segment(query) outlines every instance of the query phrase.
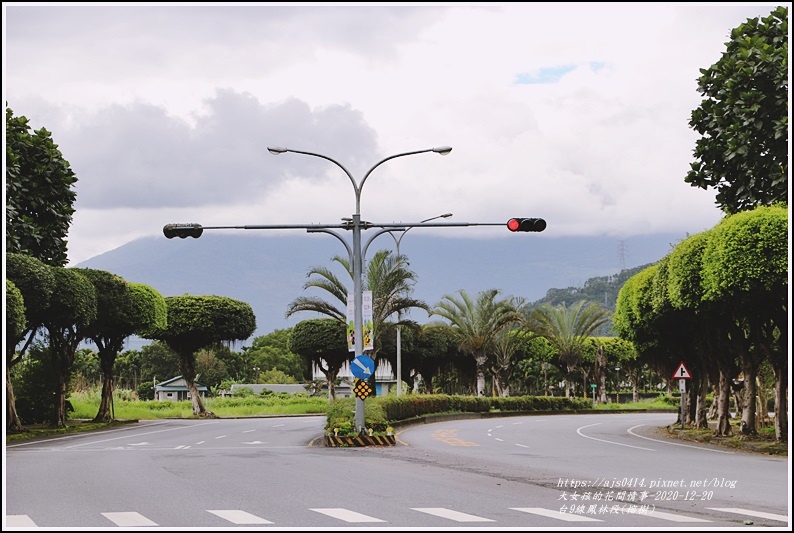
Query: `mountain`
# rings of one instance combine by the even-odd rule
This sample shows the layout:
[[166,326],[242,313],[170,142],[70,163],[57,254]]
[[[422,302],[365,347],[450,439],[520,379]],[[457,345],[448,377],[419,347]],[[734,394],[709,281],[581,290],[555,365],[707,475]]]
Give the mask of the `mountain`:
[[[250,303],[256,316],[257,329],[253,337],[242,343],[247,346],[254,338],[317,316],[309,313],[299,313],[287,319],[284,315],[291,301],[302,295],[326,296],[326,292],[313,288],[303,290],[308,270],[315,266],[329,267],[344,281],[347,274],[330,258],[347,253],[338,240],[326,234],[275,235],[219,233],[205,231],[199,239],[142,238],[82,262],[74,266],[110,271],[129,281],[150,285],[165,296],[188,294],[225,296]],[[625,269],[656,262],[687,236],[672,234],[649,235],[620,239],[609,237],[567,237],[545,238],[536,234],[512,234],[506,238],[487,240],[451,238],[413,234],[401,243],[401,252],[407,256],[417,279],[413,295],[432,306],[448,295],[463,289],[473,295],[491,288],[502,290],[502,295],[520,296],[531,302],[542,299],[550,289],[580,287],[593,277],[616,275]],[[394,241],[383,236],[371,246],[366,256],[371,257],[378,248],[394,249]],[[413,311],[411,318],[422,324],[430,321],[424,311]]]

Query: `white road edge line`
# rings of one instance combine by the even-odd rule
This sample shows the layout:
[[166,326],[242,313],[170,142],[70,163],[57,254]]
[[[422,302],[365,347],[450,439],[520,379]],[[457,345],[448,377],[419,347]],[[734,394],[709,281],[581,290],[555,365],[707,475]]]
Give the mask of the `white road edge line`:
[[736,452],[721,450],[717,450],[703,447],[671,442],[651,438],[638,434],[633,431],[636,428],[646,425],[647,424],[639,424],[628,429],[627,432],[633,436],[644,439],[659,443],[675,446],[679,446],[717,453],[729,454],[733,454]]
[[657,451],[653,449],[646,448],[625,444],[609,441],[602,439],[591,437],[582,433],[581,430],[593,426],[600,425],[600,423],[595,423],[597,424],[592,424],[578,428],[577,428],[576,432],[582,437],[606,443],[621,446],[643,450],[648,451]]

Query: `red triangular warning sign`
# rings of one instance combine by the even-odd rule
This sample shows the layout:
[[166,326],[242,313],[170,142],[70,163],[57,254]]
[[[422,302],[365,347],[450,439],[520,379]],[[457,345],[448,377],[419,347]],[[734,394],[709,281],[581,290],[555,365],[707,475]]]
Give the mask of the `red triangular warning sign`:
[[671,379],[691,379],[691,374],[682,361],[680,362],[678,367],[674,373]]

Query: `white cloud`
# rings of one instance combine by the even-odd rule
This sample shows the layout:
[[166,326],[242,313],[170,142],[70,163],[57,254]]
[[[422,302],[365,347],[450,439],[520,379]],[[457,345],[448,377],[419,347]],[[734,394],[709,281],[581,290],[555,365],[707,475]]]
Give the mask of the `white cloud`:
[[[342,164],[358,179],[383,156],[448,144],[454,148],[448,158],[426,153],[388,161],[368,178],[361,196],[362,218],[377,221],[416,221],[451,211],[460,222],[502,222],[513,216],[543,216],[549,223],[545,236],[606,234],[623,236],[674,231],[695,233],[711,227],[720,218],[712,193],[684,184],[697,135],[686,124],[700,101],[696,82],[700,70],[718,61],[731,30],[749,18],[768,15],[774,5],[575,4],[305,5],[269,4],[160,6],[151,4],[73,5],[4,3],[4,98],[16,115],[26,115],[34,126],[47,128],[78,176],[77,212],[69,236],[70,262],[76,263],[140,236],[159,234],[164,223],[186,221],[223,225],[295,223],[334,223],[355,210],[352,184],[340,169],[327,161],[295,154],[269,155],[269,144],[326,154]],[[506,236],[496,228],[428,230],[440,235],[476,238]]]

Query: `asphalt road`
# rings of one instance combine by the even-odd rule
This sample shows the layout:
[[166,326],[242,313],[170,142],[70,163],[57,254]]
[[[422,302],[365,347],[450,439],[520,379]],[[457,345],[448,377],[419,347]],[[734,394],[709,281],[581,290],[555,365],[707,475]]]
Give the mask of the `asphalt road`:
[[791,531],[791,484],[789,460],[660,438],[656,428],[674,422],[675,414],[553,415],[460,420],[415,426],[399,432],[397,446],[354,448],[331,448],[318,445],[325,417],[285,417],[244,419],[148,421],[118,429],[5,446],[5,509],[3,529],[124,528],[234,529],[239,528],[381,529],[420,528],[424,529],[579,528],[640,529],[759,527]]

